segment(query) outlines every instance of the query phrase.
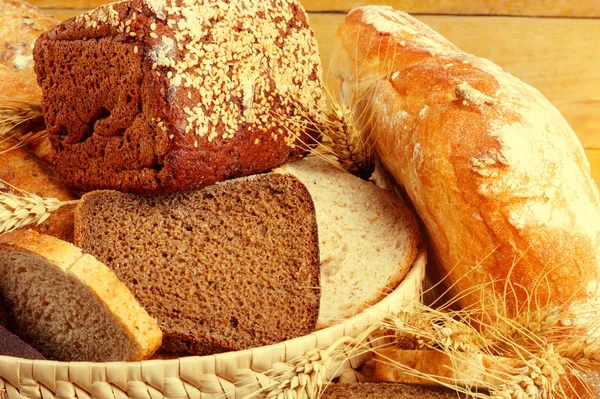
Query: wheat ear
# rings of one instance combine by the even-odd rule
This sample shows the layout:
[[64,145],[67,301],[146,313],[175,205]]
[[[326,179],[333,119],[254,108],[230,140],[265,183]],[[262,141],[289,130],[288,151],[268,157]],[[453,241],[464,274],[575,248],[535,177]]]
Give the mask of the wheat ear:
[[339,364],[351,358],[351,349],[363,346],[373,333],[381,329],[380,324],[373,324],[357,337],[342,337],[325,349],[321,350],[315,349],[308,351],[303,355],[286,363],[277,363],[267,374],[274,383],[267,386],[264,392],[266,399],[288,399],[295,398],[300,399],[316,398],[328,382],[328,374],[332,364]]
[[[18,101],[10,100],[0,100],[0,136],[3,136],[23,125],[27,122],[35,120],[43,117],[42,108],[39,102]],[[25,131],[17,133],[26,133]]]
[[373,151],[365,134],[355,120],[357,116],[354,112],[354,108],[349,107],[345,103],[337,101],[331,93],[327,90],[327,86],[323,84],[326,95],[331,108],[331,112],[321,125],[322,132],[326,138],[323,142],[323,146],[337,158],[337,162],[346,170],[364,179],[368,178],[372,174],[374,166]]
[[80,200],[63,201],[53,198],[43,198],[35,194],[19,191],[18,195],[7,192],[0,192],[0,235],[32,224],[39,225],[48,219],[52,213],[64,206],[76,204]]
[[550,398],[554,397],[553,393],[560,390],[560,378],[567,374],[564,366],[565,361],[559,354],[555,352],[553,346],[551,345],[541,349],[539,354],[530,357],[522,368],[518,368],[516,373],[508,376],[502,384],[497,387],[491,387],[490,392],[491,399],[515,399],[538,398]]

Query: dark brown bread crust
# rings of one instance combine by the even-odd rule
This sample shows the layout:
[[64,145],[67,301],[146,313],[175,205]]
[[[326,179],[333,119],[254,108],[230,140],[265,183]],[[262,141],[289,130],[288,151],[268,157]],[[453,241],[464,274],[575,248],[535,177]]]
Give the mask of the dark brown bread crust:
[[317,321],[319,305],[319,253],[316,219],[312,200],[305,186],[294,177],[268,174],[238,179],[210,186],[202,190],[157,196],[142,196],[111,191],[97,191],[84,195],[76,210],[75,243],[107,265],[132,292],[150,315],[157,319],[164,334],[162,352],[207,354],[265,345],[304,335],[313,331]]
[[312,122],[322,117],[323,101],[320,66],[316,43],[304,12],[296,0],[272,0],[257,2],[253,13],[246,9],[247,2],[232,0],[223,3],[224,7],[206,6],[199,0],[191,9],[196,17],[189,16],[178,0],[132,0],[102,7],[87,14],[68,20],[41,36],[34,49],[35,69],[43,94],[43,108],[53,147],[56,151],[55,169],[67,185],[81,191],[108,188],[137,193],[152,194],[199,188],[222,180],[261,172],[302,156],[313,139]]
[[9,356],[27,359],[46,359],[39,352],[6,329],[0,325],[0,356]]
[[414,399],[447,399],[465,397],[449,389],[441,387],[390,383],[359,383],[343,384],[332,384],[328,385],[320,399]]

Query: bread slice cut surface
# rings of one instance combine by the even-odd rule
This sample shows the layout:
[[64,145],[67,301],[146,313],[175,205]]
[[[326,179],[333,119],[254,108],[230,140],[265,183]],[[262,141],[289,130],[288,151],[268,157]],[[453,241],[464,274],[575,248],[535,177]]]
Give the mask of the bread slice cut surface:
[[156,317],[165,335],[162,351],[174,353],[208,354],[270,344],[310,333],[314,330],[319,308],[319,253],[316,221],[312,199],[303,184],[291,176],[259,175],[225,182],[200,190],[157,196],[143,196],[112,191],[97,191],[84,195],[76,211],[75,240],[84,250],[106,263],[131,290],[152,316]]
[[155,321],[140,306],[131,293],[106,266],[89,255],[84,255],[79,248],[58,239],[29,230],[20,230],[0,236],[0,290],[16,328],[22,338],[49,359],[65,361],[121,361],[140,360],[149,356],[160,346],[162,335]]
[[409,270],[416,257],[420,240],[419,228],[415,218],[403,202],[391,192],[341,170],[321,158],[311,157],[279,167],[276,172],[295,176],[306,185],[314,201],[319,229],[322,292],[319,315],[318,328],[330,326],[350,317],[379,301],[397,287]]

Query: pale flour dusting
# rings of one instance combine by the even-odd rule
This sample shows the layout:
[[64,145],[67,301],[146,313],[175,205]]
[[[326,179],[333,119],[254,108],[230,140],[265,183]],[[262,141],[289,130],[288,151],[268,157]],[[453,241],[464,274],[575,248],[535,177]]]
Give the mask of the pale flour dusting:
[[144,3],[153,11],[157,18],[161,19],[165,19],[164,9],[167,5],[165,0],[144,0]]

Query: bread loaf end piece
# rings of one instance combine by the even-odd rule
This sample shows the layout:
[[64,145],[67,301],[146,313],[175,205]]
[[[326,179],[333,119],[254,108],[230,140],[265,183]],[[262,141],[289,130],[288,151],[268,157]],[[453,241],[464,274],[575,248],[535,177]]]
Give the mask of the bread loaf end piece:
[[13,334],[1,325],[0,326],[0,356],[9,356],[27,359],[46,359],[38,351],[23,341],[16,335]]
[[149,356],[160,346],[162,335],[156,323],[140,306],[131,293],[107,267],[89,255],[83,255],[80,249],[64,241],[29,230],[20,230],[0,236],[0,291],[5,298],[12,322],[22,338],[50,359],[65,361],[127,361],[140,360]]
[[105,189],[152,194],[200,188],[222,180],[262,172],[304,155],[315,140],[314,123],[322,120],[325,106],[318,49],[305,12],[297,0],[269,0],[257,2],[234,0],[218,4],[203,0],[191,2],[133,0],[110,4],[64,22],[40,37],[34,50],[37,77],[43,92],[43,108],[56,157],[56,171],[68,185],[82,191]]
[[310,333],[314,330],[318,315],[320,291],[319,286],[319,253],[317,228],[313,202],[305,186],[292,176],[269,174],[231,180],[198,190],[158,196],[142,196],[112,191],[96,191],[84,195],[76,210],[75,242],[85,251],[107,264],[130,289],[139,301],[158,322],[165,335],[162,350],[166,352],[204,354],[243,349],[270,344]]
[[396,383],[347,383],[329,384],[323,392],[321,399],[422,399],[443,399],[460,398],[457,392],[447,388],[430,386],[404,384]]
[[473,293],[462,298],[462,305],[485,306],[490,313],[507,308],[509,312],[536,304],[564,305],[596,296],[600,271],[600,200],[583,149],[576,136],[557,110],[537,91],[490,62],[462,52],[444,38],[409,15],[386,7],[369,6],[352,11],[338,31],[336,74],[342,78],[344,97],[356,107],[355,114],[367,116],[359,122],[365,134],[370,138],[384,165],[405,189],[424,223],[437,257],[457,294]]

